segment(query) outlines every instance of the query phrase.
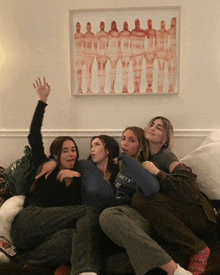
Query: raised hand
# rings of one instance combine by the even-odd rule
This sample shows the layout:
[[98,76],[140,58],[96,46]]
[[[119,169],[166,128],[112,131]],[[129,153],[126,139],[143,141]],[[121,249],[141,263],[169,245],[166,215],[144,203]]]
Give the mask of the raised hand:
[[40,100],[46,103],[47,101],[47,99],[51,91],[50,87],[45,78],[44,76],[43,78],[43,82],[38,76],[38,78],[33,85],[37,92],[40,98]]

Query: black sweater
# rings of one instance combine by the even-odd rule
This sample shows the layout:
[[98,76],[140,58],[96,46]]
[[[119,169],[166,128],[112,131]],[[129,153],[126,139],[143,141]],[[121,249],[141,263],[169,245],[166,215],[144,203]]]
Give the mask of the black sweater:
[[[30,205],[34,205],[42,207],[54,207],[70,205],[76,205],[81,204],[81,178],[74,178],[71,185],[68,187],[66,187],[65,183],[57,180],[57,174],[59,173],[59,169],[57,167],[47,179],[43,176],[34,184],[34,190],[30,191],[27,193],[24,205],[26,207]],[[41,165],[48,160],[44,151],[44,149],[41,132],[41,128],[44,114],[47,104],[39,100],[32,120],[30,128],[30,132],[28,138],[32,151],[35,170],[37,171],[40,165]],[[78,170],[75,166],[74,170]]]

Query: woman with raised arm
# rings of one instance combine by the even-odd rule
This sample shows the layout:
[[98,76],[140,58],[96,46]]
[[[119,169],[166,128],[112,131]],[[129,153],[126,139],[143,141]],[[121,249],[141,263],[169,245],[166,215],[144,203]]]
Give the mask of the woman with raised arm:
[[145,130],[145,136],[149,144],[150,150],[150,160],[143,163],[143,167],[151,173],[156,176],[160,183],[160,193],[153,198],[146,198],[136,193],[132,200],[133,207],[147,219],[155,232],[159,237],[164,239],[167,243],[177,244],[190,256],[189,269],[193,275],[198,275],[203,273],[206,269],[208,259],[211,253],[209,245],[213,244],[213,240],[217,233],[217,224],[214,210],[208,198],[200,190],[196,180],[196,176],[189,167],[179,162],[176,156],[171,152],[171,148],[173,136],[173,127],[169,120],[163,117],[159,116],[150,120]]
[[[50,158],[57,160],[57,167],[47,178],[43,177],[39,178],[31,185],[30,190],[25,199],[24,208],[15,218],[13,222],[11,235],[14,243],[19,253],[15,260],[22,264],[46,265],[55,267],[64,264],[71,264],[71,275],[88,274],[98,274],[100,267],[101,254],[99,241],[100,229],[98,221],[98,213],[91,207],[81,205],[81,176],[78,169],[78,149],[76,144],[71,137],[62,136],[55,139],[50,146]],[[50,87],[46,80],[38,78],[34,85],[40,99],[38,102],[31,124],[28,138],[33,154],[33,160],[36,171],[40,169],[42,164],[49,160],[45,154],[42,139],[41,128],[48,97],[51,91]]]

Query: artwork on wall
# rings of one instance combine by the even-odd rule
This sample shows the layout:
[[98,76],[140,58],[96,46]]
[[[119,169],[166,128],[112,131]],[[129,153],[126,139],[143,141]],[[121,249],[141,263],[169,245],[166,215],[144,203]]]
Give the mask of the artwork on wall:
[[73,95],[124,95],[175,94],[179,93],[180,27],[180,6],[172,7],[132,8],[121,9],[69,10],[70,26],[70,57],[71,79],[71,91]]

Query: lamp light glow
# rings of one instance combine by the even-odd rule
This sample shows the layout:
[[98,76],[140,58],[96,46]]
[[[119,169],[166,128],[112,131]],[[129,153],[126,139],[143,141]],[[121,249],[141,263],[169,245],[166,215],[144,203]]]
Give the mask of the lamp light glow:
[[1,67],[6,59],[6,54],[3,47],[2,47],[0,43],[0,67]]

